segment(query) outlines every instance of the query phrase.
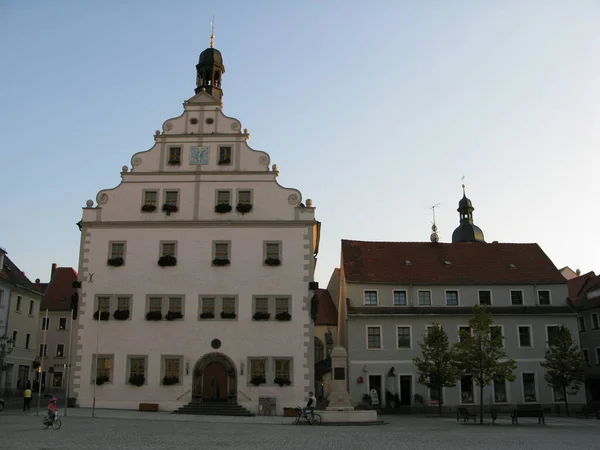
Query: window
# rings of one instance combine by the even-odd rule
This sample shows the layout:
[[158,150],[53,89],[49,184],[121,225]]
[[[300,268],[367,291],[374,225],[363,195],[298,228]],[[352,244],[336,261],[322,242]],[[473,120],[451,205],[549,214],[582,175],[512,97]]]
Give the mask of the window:
[[583,356],[583,358],[585,365],[589,367],[590,365],[589,357],[589,353],[587,349],[583,349],[585,350],[582,350]]
[[39,350],[38,357],[47,357],[47,344],[40,344],[39,346]]
[[578,316],[577,319],[578,325],[578,329],[580,333],[586,331],[585,322],[584,316]]
[[18,332],[17,330],[13,330],[12,337],[13,343],[14,341],[14,346],[17,347],[18,336]]
[[165,372],[164,376],[168,378],[176,378],[179,380],[180,373],[181,359],[178,357],[165,357],[164,362]]
[[171,165],[179,165],[181,162],[181,147],[169,147],[169,152],[168,157],[169,155],[168,164]]
[[523,305],[523,292],[521,291],[510,291],[512,305]]
[[592,328],[595,330],[599,328],[599,324],[598,315],[597,313],[592,313],[591,317],[592,319]]
[[120,311],[129,311],[130,309],[130,298],[128,297],[117,297],[117,309]]
[[259,359],[250,359],[250,378],[259,377],[266,377],[266,359],[263,358]]
[[182,313],[182,298],[180,297],[169,297],[169,306],[168,311],[175,313]]
[[407,304],[407,295],[406,291],[393,291],[393,302],[394,306],[406,306]]
[[247,205],[251,205],[252,203],[252,192],[249,190],[241,190],[237,192],[238,196],[238,204]]
[[479,296],[479,304],[483,306],[489,306],[492,304],[491,297],[491,291],[487,290],[483,290],[485,291],[480,291],[478,292]]
[[531,331],[531,327],[529,326],[519,326],[518,328],[519,340],[519,347],[532,347]]
[[67,318],[59,318],[58,325],[58,330],[66,330],[67,324]]
[[96,379],[103,377],[107,382],[111,382],[112,368],[112,357],[103,356],[101,357],[97,357],[96,361],[97,365],[96,372]]
[[129,378],[136,375],[140,375],[145,376],[145,363],[146,359],[143,357],[129,357]]
[[41,329],[44,330],[49,330],[50,318],[43,317],[42,320],[42,325]]
[[434,324],[432,325],[427,325],[426,328],[426,335],[429,335],[434,328],[438,328],[441,326],[438,324]]
[[551,304],[550,295],[550,291],[548,290],[540,290],[542,291],[538,291],[538,301],[539,305],[549,305]]
[[17,296],[16,309],[17,312],[21,312],[22,308],[22,298],[21,296]]
[[458,306],[458,291],[446,291],[446,305],[449,306]]
[[595,348],[596,358],[596,364],[599,365],[600,365],[600,347],[596,347],[598,348]]
[[31,338],[31,334],[27,333],[29,334],[26,334],[25,349],[30,349]]
[[275,378],[280,378],[286,380],[290,380],[290,366],[291,361],[288,359],[275,359]]
[[474,403],[474,393],[473,380],[471,376],[465,376],[461,377],[460,381],[461,399],[461,403],[465,404],[469,404]]
[[217,192],[217,204],[222,204],[229,205],[230,203],[230,198],[231,194],[230,191],[222,190],[218,191]]
[[555,325],[550,325],[552,326],[546,326],[547,336],[547,342],[548,346],[558,345],[557,344],[558,334],[559,330],[559,326]]
[[264,247],[265,253],[265,259],[268,260],[279,260],[281,259],[280,250],[280,245],[279,243],[271,242],[267,242]]
[[490,327],[490,335],[493,340],[499,339],[501,341],[504,347],[503,331],[503,327],[499,325],[495,325]]
[[459,326],[458,330],[459,334],[459,342],[462,342],[464,338],[463,336],[466,332],[467,335],[471,335],[471,328],[468,326]]
[[235,297],[226,297],[222,298],[222,312],[228,314],[235,313],[236,309],[236,301]]
[[178,191],[166,191],[165,194],[165,204],[175,206],[179,205],[178,204]]
[[377,291],[364,291],[364,304],[368,306],[376,306],[378,302],[377,297]]
[[411,330],[409,326],[397,326],[397,343],[398,349],[411,349]]
[[431,305],[431,291],[418,291],[418,299],[419,305]]
[[56,348],[56,352],[55,356],[58,357],[64,357],[64,344],[57,344]]
[[170,256],[175,257],[176,255],[176,243],[174,242],[165,242],[161,243],[161,256]]
[[98,310],[101,312],[109,312],[110,310],[110,297],[102,296],[103,297],[98,297]]
[[494,387],[494,403],[503,403],[508,402],[507,395],[506,384],[505,380],[494,380],[493,389]]
[[149,307],[148,311],[151,312],[162,312],[162,297],[150,297],[149,300]]
[[30,299],[29,308],[28,314],[31,316],[33,316],[35,311],[35,303],[32,299],[31,301]]
[[268,298],[264,297],[258,297],[256,298],[255,299],[255,310],[254,312],[268,313]]
[[556,387],[552,387],[553,391],[553,395],[555,403],[556,402],[564,402],[565,400],[564,392],[562,388],[558,386],[554,386]]
[[377,326],[372,327],[370,325],[367,329],[367,349],[382,349],[381,342],[381,327]]
[[214,314],[215,310],[215,298],[211,297],[207,298],[202,298],[202,313],[206,314],[210,313]]
[[120,258],[125,259],[125,243],[121,242],[114,242],[110,244],[110,253],[109,258],[111,259]]
[[282,313],[289,313],[289,299],[287,298],[276,298],[275,301],[276,315]]
[[225,242],[215,242],[214,245],[214,259],[223,260],[229,260],[229,243]]
[[535,380],[535,373],[523,373],[522,378],[523,392],[524,402],[536,402],[537,400]]
[[157,207],[158,197],[158,191],[144,191],[144,205],[153,206]]
[[58,388],[62,387],[63,377],[63,373],[61,372],[57,372],[55,371],[53,375],[52,383],[52,387]]
[[224,165],[231,164],[232,158],[232,154],[231,147],[227,146],[229,147],[219,147],[219,155],[218,164],[220,165]]

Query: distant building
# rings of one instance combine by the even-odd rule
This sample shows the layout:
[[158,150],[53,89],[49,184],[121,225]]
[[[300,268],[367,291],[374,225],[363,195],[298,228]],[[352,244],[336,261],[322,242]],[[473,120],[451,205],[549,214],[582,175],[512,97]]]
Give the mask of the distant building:
[[565,279],[569,280],[573,278],[581,276],[581,272],[578,268],[575,272],[570,267],[566,266],[559,270]]

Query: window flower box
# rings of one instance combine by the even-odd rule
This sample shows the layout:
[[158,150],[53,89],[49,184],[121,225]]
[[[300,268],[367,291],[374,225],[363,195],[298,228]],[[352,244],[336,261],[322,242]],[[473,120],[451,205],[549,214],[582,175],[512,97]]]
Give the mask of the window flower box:
[[258,386],[261,384],[267,383],[266,382],[266,380],[264,376],[262,375],[256,375],[251,377],[250,383],[254,385],[254,386]]
[[123,265],[124,263],[124,259],[121,257],[117,257],[115,258],[111,258],[107,260],[107,265],[113,266],[114,267],[118,267]]
[[142,374],[135,374],[130,376],[129,380],[129,384],[140,387],[141,386],[145,383],[145,376]]
[[226,159],[222,159],[218,161],[218,165],[227,165],[231,164],[231,159],[227,158]]
[[282,263],[281,262],[279,258],[268,258],[264,261],[265,265],[272,266],[278,266]]
[[237,317],[235,312],[230,312],[222,311],[220,314],[221,318],[224,319],[234,319]]
[[170,214],[178,211],[178,207],[175,205],[167,203],[165,203],[164,205],[163,203],[162,211],[166,212],[167,215],[171,215]]
[[291,314],[288,312],[282,312],[275,315],[275,319],[281,321],[290,321],[291,319]]
[[179,166],[181,164],[180,160],[176,159],[170,159],[172,160],[168,160],[167,164],[171,166]]
[[162,313],[159,311],[149,311],[146,315],[146,320],[151,321],[158,321],[162,320]]
[[254,313],[253,318],[253,319],[258,321],[263,320],[269,320],[270,318],[270,314],[271,313],[258,311]]
[[145,204],[141,207],[141,211],[146,212],[154,212],[156,209],[156,205],[149,204]]
[[213,258],[212,265],[215,266],[225,266],[230,264],[230,260],[225,258],[224,259],[216,258],[214,260]]
[[252,209],[252,204],[238,203],[237,207],[236,205],[236,210],[242,214],[244,214],[250,212]]
[[228,213],[232,211],[232,206],[229,204],[217,204],[215,207],[215,212],[218,213],[223,214]]
[[177,258],[171,255],[164,255],[159,258],[158,263],[161,267],[174,266],[177,264]]
[[94,320],[101,320],[105,321],[109,320],[110,316],[110,312],[108,311],[104,311],[100,312],[98,309],[94,314]]
[[181,319],[183,318],[183,314],[180,312],[168,311],[166,315],[165,314],[165,319],[170,321],[173,320],[177,319]]
[[127,308],[127,310],[115,310],[113,314],[114,319],[119,320],[127,320],[130,316],[130,312]]
[[73,281],[72,286],[72,287],[76,289],[81,288],[81,281],[75,280],[77,281]]
[[203,319],[212,319],[216,316],[214,316],[214,312],[203,312],[200,314],[200,318]]
[[281,377],[275,377],[274,380],[274,384],[278,384],[280,387],[287,386],[291,385],[291,380]]
[[97,376],[96,381],[96,385],[100,386],[101,385],[105,384],[105,383],[109,382],[109,378],[106,376]]
[[179,379],[178,376],[165,376],[163,379],[163,385],[174,385],[179,383]]

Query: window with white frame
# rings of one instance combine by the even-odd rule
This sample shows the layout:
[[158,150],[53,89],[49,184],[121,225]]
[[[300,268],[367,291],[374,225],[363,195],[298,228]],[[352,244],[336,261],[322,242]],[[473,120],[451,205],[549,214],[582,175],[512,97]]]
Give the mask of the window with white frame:
[[43,317],[41,322],[42,326],[41,329],[43,330],[47,330],[49,329],[50,321],[50,317],[46,318],[47,317]]
[[274,260],[281,261],[281,248],[280,243],[276,242],[264,242],[264,255],[266,261],[276,261]]
[[257,377],[262,377],[266,379],[266,365],[267,361],[266,358],[250,358],[250,375],[251,379]]
[[65,355],[65,348],[64,344],[57,344],[56,346],[56,350],[55,357],[59,357],[58,358],[66,356]]
[[221,190],[217,191],[217,204],[219,205],[223,204],[224,205],[230,205],[230,202],[231,192],[227,190]]
[[94,354],[94,363],[96,363],[96,379],[101,378],[105,380],[105,382],[112,382],[112,377],[113,359],[112,355],[104,355],[96,357]]
[[161,245],[161,256],[170,256],[175,257],[176,255],[176,242],[162,242]]
[[397,326],[397,343],[398,349],[411,349],[411,330],[410,326]]
[[30,349],[31,337],[32,335],[28,333],[26,334],[25,349]]
[[459,302],[458,297],[458,291],[451,290],[453,291],[446,291],[446,305],[449,306],[458,306]]
[[535,403],[537,400],[536,386],[535,375],[534,373],[522,373],[522,384],[523,390],[524,402],[529,403]]
[[181,164],[181,147],[177,147],[173,146],[175,147],[169,147],[168,152],[168,164],[171,165],[177,165]]
[[219,147],[219,153],[218,164],[221,165],[226,165],[231,164],[232,160],[232,150],[231,146],[223,146]]
[[59,330],[63,331],[67,329],[67,318],[65,317],[60,317],[58,323],[58,330]]
[[557,325],[548,325],[546,326],[547,334],[547,342],[548,346],[558,345],[559,332],[559,328],[561,328]]
[[228,242],[214,242],[214,259],[217,260],[221,261],[225,261],[230,259],[229,253],[229,249],[230,247]]
[[532,347],[532,345],[531,326],[518,326],[519,347],[524,347],[528,348]]
[[98,310],[101,312],[110,312],[110,296],[100,296],[97,298],[98,306]]
[[16,307],[16,312],[21,312],[22,310],[22,298],[21,296],[17,296]]
[[252,203],[252,191],[248,190],[240,190],[237,192],[238,200],[238,204],[245,205],[251,205]]
[[110,252],[109,259],[115,259],[119,258],[125,260],[125,243],[123,242],[111,242],[110,247]]
[[15,347],[17,347],[18,340],[18,336],[19,332],[17,330],[13,330],[12,339]]
[[427,305],[425,306],[431,305],[431,291],[418,291],[418,302],[420,306]]
[[514,305],[523,305],[523,291],[517,290],[511,290],[510,292],[511,300],[511,304]]
[[377,295],[377,291],[371,290],[367,290],[365,291],[364,292],[364,305],[369,306],[376,306],[378,303]]
[[285,313],[289,313],[289,298],[285,297],[276,297],[275,300],[275,311],[276,315],[278,314]]
[[162,297],[149,297],[148,304],[148,311],[151,312],[161,312],[162,314]]
[[30,300],[29,305],[29,309],[28,314],[31,316],[33,316],[35,312],[35,302],[32,300]]
[[538,304],[541,305],[549,305],[551,304],[550,291],[548,290],[539,290],[538,293]]
[[578,329],[580,333],[586,331],[585,320],[584,316],[578,316],[577,319],[578,325]]
[[47,344],[40,344],[39,347],[38,357],[47,357]]
[[144,193],[144,205],[157,207],[158,197],[158,191],[154,190],[145,190]]
[[381,326],[367,326],[367,349],[382,349],[381,342]]
[[490,306],[492,303],[491,295],[491,291],[489,290],[481,290],[478,292],[479,300],[479,304],[483,306]]
[[146,377],[146,357],[132,356],[127,359],[129,359],[129,377],[138,376],[140,375]]
[[499,340],[502,344],[503,347],[504,345],[503,332],[503,327],[500,325],[495,325],[490,327],[490,333],[491,339],[495,340]]
[[183,301],[182,297],[176,296],[178,297],[170,297],[168,298],[169,304],[168,311],[172,313],[177,313],[182,314],[183,312]]
[[463,376],[460,380],[461,403],[465,404],[469,404],[474,403],[474,393],[473,378],[470,376]]
[[127,296],[120,296],[118,297],[117,298],[117,309],[120,311],[129,311],[130,309],[131,302],[131,298]]
[[235,314],[236,310],[236,298],[234,297],[223,297],[222,300],[222,312],[228,314]]
[[291,373],[291,359],[282,359],[278,358],[274,360],[275,372],[275,378],[277,378],[289,381],[292,379],[290,377]]
[[504,380],[494,380],[493,384],[494,394],[494,403],[504,403],[508,402],[507,396],[506,381]]
[[164,378],[167,379],[176,380],[176,383],[179,383],[180,379],[181,363],[181,357],[172,357],[164,357]]
[[168,190],[166,191],[165,192],[165,204],[178,207],[178,204],[179,192],[174,190]]
[[215,310],[215,298],[213,297],[203,297],[202,300],[202,310],[201,312],[206,315],[207,314],[213,314],[214,316]]
[[591,314],[592,324],[592,329],[597,330],[599,327],[599,322],[598,315],[597,313],[593,313]]
[[393,293],[393,302],[394,306],[406,306],[407,304],[407,292],[404,290],[394,290]]

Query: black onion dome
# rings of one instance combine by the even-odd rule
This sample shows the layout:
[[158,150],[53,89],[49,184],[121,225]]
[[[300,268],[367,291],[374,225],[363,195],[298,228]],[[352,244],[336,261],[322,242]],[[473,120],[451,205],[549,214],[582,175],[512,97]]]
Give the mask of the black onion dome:
[[463,198],[459,201],[459,210],[462,208],[473,208],[471,200],[466,197],[467,196],[463,194]]
[[471,223],[463,223],[455,229],[452,235],[452,243],[467,242],[478,242],[485,243],[483,231],[477,226]]
[[223,60],[222,55],[220,51],[214,48],[208,48],[200,54],[199,60],[199,64],[214,64],[223,65]]

